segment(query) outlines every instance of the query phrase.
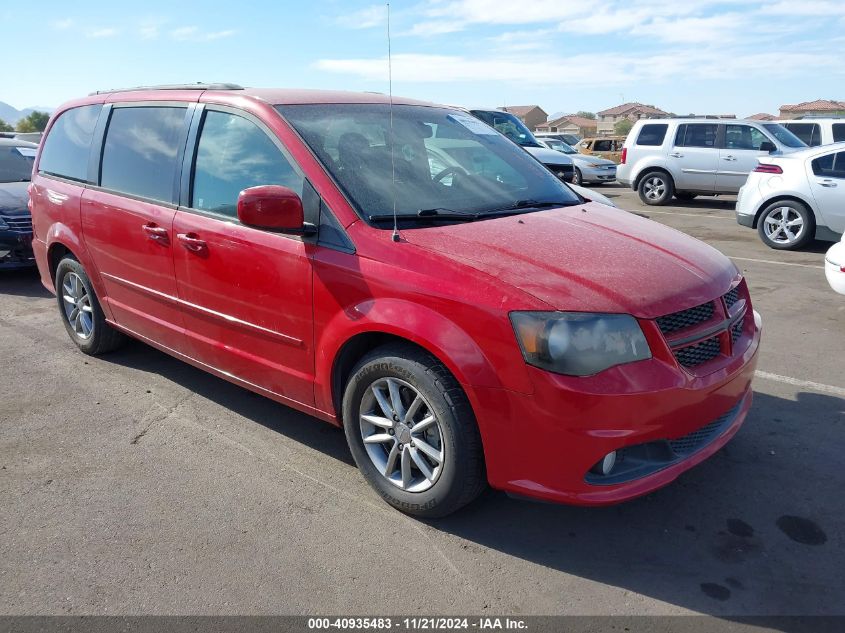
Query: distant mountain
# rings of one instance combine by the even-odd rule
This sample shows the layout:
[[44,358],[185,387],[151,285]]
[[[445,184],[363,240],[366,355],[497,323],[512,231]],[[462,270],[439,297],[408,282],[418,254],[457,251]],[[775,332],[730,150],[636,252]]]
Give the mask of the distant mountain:
[[15,125],[19,120],[24,118],[33,112],[38,111],[51,113],[55,109],[51,107],[30,107],[19,110],[8,104],[0,101],[0,119],[11,125]]

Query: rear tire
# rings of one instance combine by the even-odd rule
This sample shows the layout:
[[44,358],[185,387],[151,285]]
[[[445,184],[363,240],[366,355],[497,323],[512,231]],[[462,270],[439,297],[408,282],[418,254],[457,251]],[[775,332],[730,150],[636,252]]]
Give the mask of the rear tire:
[[674,193],[674,184],[671,177],[666,172],[660,171],[652,171],[646,173],[640,180],[637,188],[640,199],[644,204],[651,206],[658,206],[667,204],[671,199]]
[[103,354],[118,348],[125,342],[125,336],[113,328],[106,322],[103,311],[85,269],[75,258],[67,256],[59,262],[56,272],[55,285],[59,310],[64,326],[72,340],[82,352],[91,355]]
[[468,399],[457,381],[443,364],[426,352],[410,345],[390,344],[375,349],[357,363],[345,388],[342,409],[345,434],[355,462],[368,482],[388,504],[405,513],[426,518],[443,517],[473,501],[487,486],[480,435]]
[[815,221],[813,213],[802,203],[792,200],[781,200],[771,204],[764,209],[758,220],[757,227],[760,238],[768,246],[777,250],[794,250],[802,248],[808,244],[814,239],[815,231]]

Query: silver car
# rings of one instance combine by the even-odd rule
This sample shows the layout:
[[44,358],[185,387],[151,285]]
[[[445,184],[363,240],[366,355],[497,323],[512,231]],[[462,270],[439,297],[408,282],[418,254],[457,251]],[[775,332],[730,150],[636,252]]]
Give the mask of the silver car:
[[749,120],[680,119],[646,119],[637,121],[626,138],[616,180],[638,191],[641,200],[647,205],[660,205],[669,203],[673,196],[680,200],[690,200],[700,195],[736,194],[745,182],[750,172],[757,167],[759,157],[771,154],[784,154],[806,146],[802,141],[778,123]]
[[573,161],[575,172],[572,182],[579,185],[589,183],[607,183],[612,182],[616,179],[617,165],[612,161],[596,156],[581,154],[571,146],[561,140],[548,137],[537,137],[537,141],[542,145],[550,149],[564,153]]

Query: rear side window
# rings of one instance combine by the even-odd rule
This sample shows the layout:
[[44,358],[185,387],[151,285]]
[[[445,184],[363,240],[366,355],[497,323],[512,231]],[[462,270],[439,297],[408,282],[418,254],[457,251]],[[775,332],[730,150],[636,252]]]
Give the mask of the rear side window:
[[668,124],[645,124],[641,129],[636,142],[637,145],[650,146],[660,146],[663,144],[668,127]]
[[103,188],[118,192],[164,202],[172,202],[179,144],[182,140],[186,114],[186,107],[174,107],[157,106],[153,107],[117,107],[112,110],[103,151],[100,184]]
[[845,141],[845,123],[836,123],[832,125],[833,142],[841,142]]
[[593,144],[592,151],[603,152],[613,151],[613,141],[609,140],[596,140]]
[[194,208],[236,217],[238,195],[243,189],[263,185],[281,185],[290,188],[301,196],[303,192],[303,179],[267,134],[252,122],[240,116],[216,111],[208,111],[205,116],[196,155],[191,206]]
[[801,140],[808,146],[816,146],[821,145],[821,130],[819,124],[807,123],[787,123],[781,124]]
[[830,154],[818,158],[812,161],[812,167],[814,174],[821,177],[845,179],[845,152],[839,152],[834,154]]
[[57,176],[83,182],[87,180],[88,162],[94,131],[102,106],[101,104],[72,108],[62,113],[52,126],[44,141],[39,164],[39,173]]
[[711,148],[715,147],[717,131],[717,124],[695,124],[683,124],[679,126],[675,141],[675,146],[682,147],[698,147]]

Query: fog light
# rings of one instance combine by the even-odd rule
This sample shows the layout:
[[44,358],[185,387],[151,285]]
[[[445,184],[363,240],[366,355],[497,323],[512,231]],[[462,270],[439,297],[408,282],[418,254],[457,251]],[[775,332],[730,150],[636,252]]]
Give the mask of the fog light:
[[591,470],[591,472],[601,475],[609,475],[616,463],[616,451],[612,451],[603,457],[600,461],[595,464]]

